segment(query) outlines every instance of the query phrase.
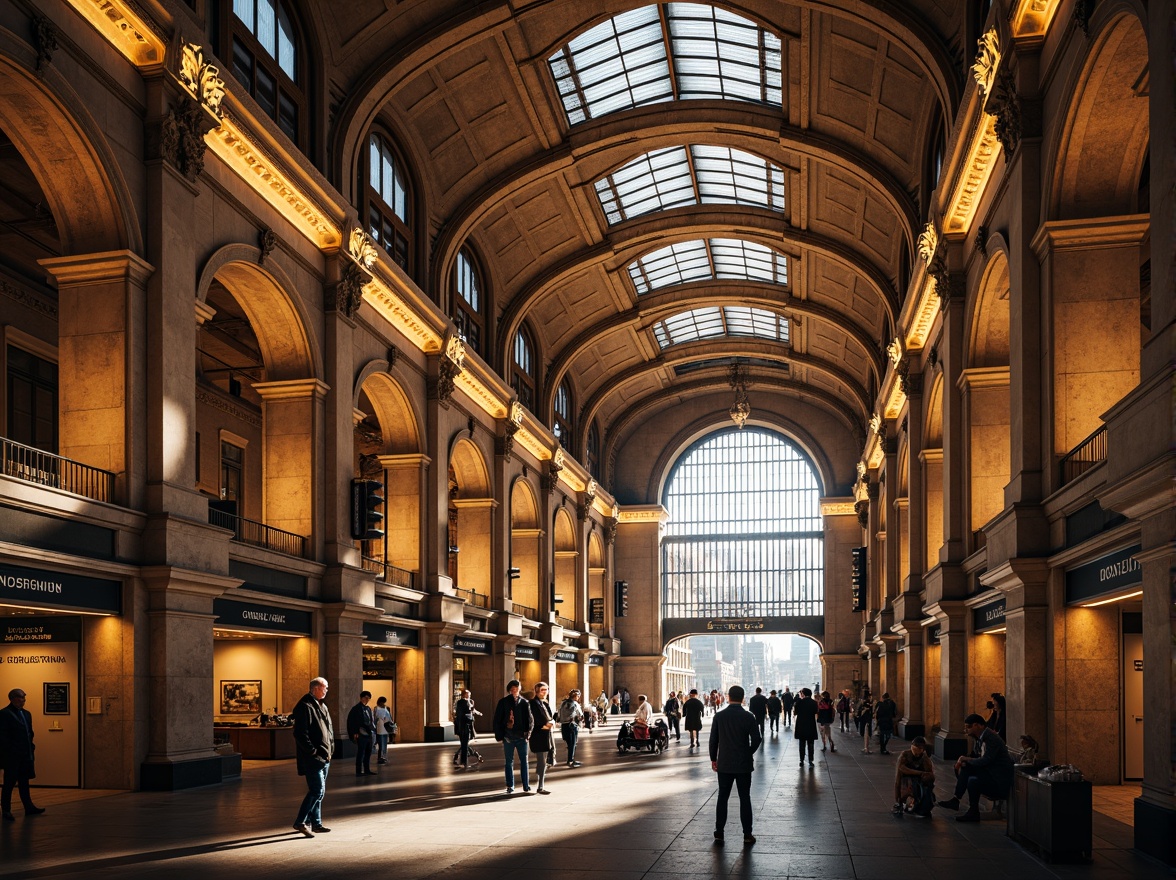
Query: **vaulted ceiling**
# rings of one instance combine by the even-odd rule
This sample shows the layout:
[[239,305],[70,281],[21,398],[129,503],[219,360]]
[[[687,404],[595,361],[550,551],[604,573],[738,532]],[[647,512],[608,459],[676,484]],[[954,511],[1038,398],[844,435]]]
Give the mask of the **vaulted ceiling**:
[[768,0],[698,4],[547,0],[473,3],[454,0],[352,0],[342,16],[333,4],[307,4],[334,69],[333,174],[354,202],[366,132],[378,122],[392,132],[414,173],[428,225],[429,263],[420,277],[430,296],[449,310],[453,267],[462,246],[477,256],[492,304],[486,362],[505,375],[516,330],[524,325],[535,340],[540,364],[536,415],[550,424],[556,387],[569,378],[578,410],[579,449],[592,418],[612,441],[687,396],[726,387],[732,358],[748,363],[753,383],[773,386],[772,400],[805,399],[857,434],[867,421],[912,258],[934,132],[954,109],[962,71],[948,51],[962,27],[964,2],[783,2]]

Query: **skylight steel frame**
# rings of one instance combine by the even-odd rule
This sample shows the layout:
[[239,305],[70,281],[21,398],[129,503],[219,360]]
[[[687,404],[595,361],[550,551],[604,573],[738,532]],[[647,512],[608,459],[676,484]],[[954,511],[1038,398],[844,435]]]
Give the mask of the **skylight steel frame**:
[[761,281],[786,287],[788,283],[788,257],[765,245],[740,239],[711,238],[677,242],[647,253],[630,263],[626,268],[639,296],[662,288],[699,281],[716,280]]
[[745,306],[725,306],[721,307],[706,307],[680,312],[660,321],[653,326],[654,337],[662,351],[672,346],[709,339],[728,337],[758,338],[788,344],[790,340],[789,322],[786,316],[770,310]]

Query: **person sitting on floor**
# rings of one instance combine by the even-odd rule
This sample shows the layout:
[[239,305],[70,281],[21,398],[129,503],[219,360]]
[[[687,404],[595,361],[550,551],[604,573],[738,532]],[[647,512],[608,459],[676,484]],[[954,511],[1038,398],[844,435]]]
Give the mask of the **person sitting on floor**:
[[927,743],[924,737],[916,736],[911,743],[911,747],[900,754],[896,765],[894,813],[906,812],[921,817],[929,817],[934,803],[934,769],[926,748]]
[[1005,743],[992,728],[987,727],[985,719],[977,714],[970,714],[964,719],[965,732],[976,740],[972,755],[959,757],[954,765],[957,779],[953,797],[938,803],[942,808],[959,811],[961,796],[967,791],[969,798],[969,807],[965,813],[956,817],[960,822],[979,822],[979,798],[984,795],[994,800],[1006,799],[1012,786],[1013,778],[1013,763]]

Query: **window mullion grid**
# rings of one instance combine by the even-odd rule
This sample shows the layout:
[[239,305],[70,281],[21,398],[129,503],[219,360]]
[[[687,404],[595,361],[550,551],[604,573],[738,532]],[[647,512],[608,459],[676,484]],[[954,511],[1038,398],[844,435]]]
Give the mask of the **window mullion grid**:
[[694,191],[695,204],[702,205],[702,194],[694,152],[694,147],[690,146],[685,150],[687,163]]
[[659,19],[662,29],[663,44],[667,62],[667,68],[673,100],[677,101],[681,98],[678,80],[675,56],[673,52],[668,15],[668,10],[666,4],[660,4],[658,10]]

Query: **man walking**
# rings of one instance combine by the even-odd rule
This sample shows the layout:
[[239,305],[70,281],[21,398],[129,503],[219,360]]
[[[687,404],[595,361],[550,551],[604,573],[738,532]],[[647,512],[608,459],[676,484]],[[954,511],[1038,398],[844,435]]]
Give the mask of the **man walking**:
[[748,702],[748,707],[756,719],[761,737],[762,738],[764,731],[768,700],[764,695],[761,687],[756,687],[755,693]]
[[779,721],[783,706],[782,702],[777,694],[777,690],[772,689],[767,700],[767,710],[768,714],[770,731],[773,733],[779,733]]
[[356,776],[377,775],[369,769],[373,746],[374,715],[370,707],[371,693],[365,690],[361,692],[359,702],[350,710],[347,720],[348,735],[357,746],[355,768],[356,766]]
[[331,831],[322,824],[321,809],[329,767],[334,748],[334,734],[329,712],[324,702],[328,687],[327,680],[321,677],[311,680],[309,693],[301,698],[293,711],[297,773],[306,777],[308,792],[303,801],[293,827],[307,838]]
[[754,768],[753,756],[762,742],[760,727],[754,716],[743,708],[744,688],[734,685],[728,692],[729,703],[726,708],[716,713],[710,731],[709,748],[712,770],[718,774],[719,789],[716,814],[715,842],[720,845],[724,842],[724,829],[727,818],[727,806],[733,783],[737,789],[740,805],[740,815],[745,845],[754,844],[750,793],[751,775]]
[[528,742],[533,724],[533,718],[528,702],[520,696],[520,681],[512,679],[507,685],[508,694],[498,701],[495,711],[493,725],[495,739],[503,744],[505,759],[505,772],[506,794],[513,794],[515,786],[514,761],[516,752],[520,760],[523,792],[531,792],[528,779]]
[[1006,799],[1012,786],[1014,766],[1006,745],[993,729],[987,727],[985,718],[977,714],[970,714],[964,719],[965,732],[976,740],[972,755],[959,757],[955,763],[957,781],[952,799],[937,802],[939,806],[952,810],[959,810],[960,798],[966,790],[969,797],[969,809],[955,818],[961,822],[976,822],[980,820],[979,809],[979,799],[982,795],[994,799]]
[[17,786],[26,817],[44,813],[46,809],[37,807],[32,802],[29,783],[35,776],[32,716],[24,707],[27,695],[21,688],[15,688],[8,693],[10,703],[0,714],[0,764],[3,768],[4,778],[1,801],[3,820],[15,821],[11,803],[13,788]]
[[897,705],[890,697],[889,692],[884,692],[881,699],[875,708],[875,720],[878,732],[880,745],[880,754],[890,755],[887,746],[894,733],[894,725],[897,714]]
[[781,696],[782,707],[785,719],[785,724],[786,728],[790,728],[792,723],[792,717],[793,709],[796,697],[786,686]]

